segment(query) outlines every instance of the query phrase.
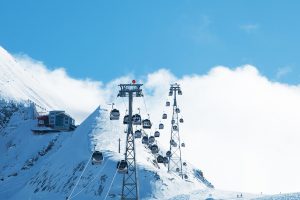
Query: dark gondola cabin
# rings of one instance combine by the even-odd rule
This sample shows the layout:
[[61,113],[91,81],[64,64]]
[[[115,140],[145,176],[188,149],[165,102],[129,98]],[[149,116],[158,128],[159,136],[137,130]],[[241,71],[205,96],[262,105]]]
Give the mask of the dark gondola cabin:
[[142,133],[141,130],[136,130],[135,133],[135,138],[141,138],[142,137]]
[[120,116],[120,114],[119,110],[115,109],[113,109],[112,111],[111,109],[110,116],[110,120],[119,120]]
[[141,125],[142,122],[141,117],[139,114],[136,114],[132,116],[132,124],[135,125]]
[[182,95],[182,91],[180,90],[178,90],[178,95]]
[[174,132],[175,131],[179,130],[178,129],[178,128],[175,124],[173,127]]
[[92,158],[92,165],[97,164],[101,164],[104,159],[103,154],[103,153],[99,151],[95,151],[94,153],[93,151]]
[[148,119],[146,119],[142,121],[142,125],[144,129],[151,129],[152,124],[150,120]]
[[168,100],[166,103],[167,108],[168,107],[170,106],[170,102]]
[[162,155],[158,155],[157,159],[157,163],[164,163],[164,157]]
[[168,157],[164,157],[163,159],[163,163],[167,164],[169,161]]
[[160,137],[160,132],[159,131],[155,131],[154,136],[156,137]]
[[162,116],[162,119],[167,119],[167,114],[165,112]]
[[167,151],[166,153],[166,157],[171,157],[171,151]]
[[180,109],[178,108],[175,109],[176,113],[180,113]]
[[117,167],[118,173],[119,173],[123,174],[128,173],[128,163],[124,160],[122,160],[117,163]]
[[155,142],[155,137],[154,136],[150,136],[149,139],[149,143],[151,144]]
[[164,124],[160,123],[159,125],[159,129],[164,129]]
[[123,124],[128,124],[129,122],[129,115],[125,115],[123,119]]
[[181,122],[179,123],[183,123],[184,121],[182,117],[179,121]]
[[144,136],[142,139],[142,144],[148,144],[149,142],[149,140],[147,136]]
[[152,154],[155,154],[159,152],[159,150],[158,146],[154,144],[154,145],[151,146],[151,150]]

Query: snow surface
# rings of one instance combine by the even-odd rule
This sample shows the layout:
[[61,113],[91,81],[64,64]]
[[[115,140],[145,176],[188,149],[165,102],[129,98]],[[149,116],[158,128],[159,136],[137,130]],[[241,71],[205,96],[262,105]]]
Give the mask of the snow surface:
[[[0,148],[3,153],[1,157],[0,174],[2,181],[0,181],[0,199],[64,199],[72,193],[70,198],[85,199],[97,198],[104,199],[106,195],[108,199],[120,199],[121,184],[123,175],[116,173],[116,165],[119,160],[123,158],[123,155],[118,153],[118,139],[121,138],[122,143],[121,150],[123,153],[125,137],[124,128],[120,121],[110,121],[108,111],[98,108],[73,132],[65,132],[40,135],[35,135],[31,131],[37,124],[37,119],[24,119],[22,113],[25,111],[19,111],[14,114],[4,130],[1,133],[2,138]],[[193,169],[187,169],[188,180],[182,180],[178,175],[167,173],[167,167],[162,164],[158,164],[154,162],[155,158],[148,148],[142,144],[140,139],[136,140],[138,169],[139,189],[140,199],[168,199],[184,193],[188,194],[193,191],[200,190],[206,190],[207,186],[194,175]],[[103,152],[105,156],[104,162],[100,165],[92,165],[89,161],[94,148]],[[85,170],[76,188],[74,188],[83,170]],[[27,112],[31,109],[33,107],[28,107]]]

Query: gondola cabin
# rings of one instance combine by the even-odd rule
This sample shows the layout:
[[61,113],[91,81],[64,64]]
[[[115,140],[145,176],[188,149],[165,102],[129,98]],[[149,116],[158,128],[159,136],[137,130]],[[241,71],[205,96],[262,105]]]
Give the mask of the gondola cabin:
[[171,124],[175,124],[175,120],[173,118],[171,121]]
[[164,157],[162,155],[158,155],[157,158],[157,163],[164,163]]
[[92,165],[97,164],[101,164],[104,159],[103,153],[99,151],[95,151],[94,153],[93,151],[92,158]]
[[129,122],[129,115],[125,115],[123,119],[123,124],[128,124]]
[[170,106],[170,102],[168,100],[166,103],[167,108],[168,107]]
[[141,117],[139,114],[136,114],[132,116],[132,124],[135,125],[141,125],[142,122]]
[[167,114],[165,112],[162,116],[162,119],[167,119]]
[[167,164],[169,161],[168,157],[164,157],[163,159],[163,163]]
[[173,94],[173,92],[171,90],[169,93],[169,96],[172,96]]
[[142,133],[141,130],[136,130],[135,133],[135,138],[141,138],[142,137]]
[[172,154],[171,151],[167,151],[166,153],[166,157],[171,157]]
[[122,160],[118,162],[117,165],[117,169],[118,173],[119,173],[123,174],[128,173],[128,163],[124,160]]
[[178,130],[178,126],[174,125],[173,128],[174,131],[177,131]]
[[115,109],[113,109],[112,111],[111,109],[110,116],[110,120],[119,120],[120,116],[120,114],[119,110]]
[[149,143],[151,144],[155,142],[155,137],[154,136],[150,136],[149,139]]
[[183,123],[184,121],[182,117],[179,121],[181,122],[179,123]]
[[185,143],[183,143],[182,142],[181,147],[185,147]]
[[154,145],[151,146],[151,150],[152,154],[155,154],[159,152],[159,150],[158,146],[154,144]]
[[177,143],[172,139],[171,141],[170,139],[170,143],[173,147],[177,147]]
[[147,136],[144,136],[142,139],[142,144],[148,144],[149,142],[149,140]]
[[155,131],[154,136],[156,137],[160,137],[160,132],[159,131]]
[[164,129],[164,124],[160,123],[159,125],[159,129]]
[[178,108],[175,109],[176,113],[180,113],[180,109]]
[[142,125],[144,129],[151,129],[152,125],[151,121],[148,119],[146,119],[142,121]]
[[178,95],[182,95],[182,91],[180,90],[178,90]]

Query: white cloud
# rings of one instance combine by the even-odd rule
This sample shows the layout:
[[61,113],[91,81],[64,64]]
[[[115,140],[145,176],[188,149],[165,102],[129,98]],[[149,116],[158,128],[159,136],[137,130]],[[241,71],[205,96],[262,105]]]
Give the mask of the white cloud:
[[241,25],[240,28],[247,33],[251,33],[259,29],[259,25],[257,24],[243,24],[245,25]]
[[[189,75],[175,81],[181,84],[184,95],[178,99],[185,122],[181,127],[182,133],[181,137],[188,144],[184,153],[185,158],[203,169],[206,176],[219,188],[227,190],[245,191],[261,193],[297,192],[300,187],[299,181],[300,177],[298,170],[300,166],[300,159],[298,155],[300,148],[298,144],[300,137],[300,103],[300,90],[298,86],[292,86],[269,81],[266,77],[262,76],[254,66],[242,66],[233,70],[221,66],[213,68],[207,75]],[[147,98],[151,108],[152,115],[157,119],[153,120],[158,122],[163,110],[164,101],[168,91],[167,84],[171,81],[172,74],[164,75],[166,82],[162,82],[158,77],[162,76],[159,71],[148,76],[145,86],[150,82],[156,82],[158,94]],[[162,134],[163,143],[168,144],[170,130],[167,128]]]
[[[167,98],[169,83],[176,82],[181,83],[183,94],[178,100],[185,122],[180,128],[182,140],[187,144],[183,154],[185,159],[202,169],[206,177],[219,189],[260,193],[299,192],[300,184],[300,158],[299,154],[300,150],[300,90],[299,86],[283,84],[271,81],[261,75],[255,67],[247,65],[233,69],[221,66],[215,67],[208,73],[204,75],[195,74],[177,78],[170,71],[163,69],[150,74],[139,82],[144,82],[145,100],[152,119],[157,126],[163,111],[167,111],[164,105]],[[99,104],[105,105],[112,101],[116,102],[118,107],[124,110],[126,102],[120,99],[115,100],[118,90],[117,84],[130,81],[133,76],[122,77],[106,84],[97,81],[85,80],[77,80],[69,77],[63,69],[49,70],[41,63],[37,63],[29,59],[16,59],[37,82],[32,81],[29,83],[40,83],[35,89],[47,100],[61,109],[66,109],[81,120]],[[159,143],[167,147],[170,133],[169,125],[167,123],[165,128]],[[143,99],[135,99],[135,104],[142,108],[143,115],[145,113]],[[170,117],[166,122],[170,123]],[[43,88],[42,92],[39,88]]]

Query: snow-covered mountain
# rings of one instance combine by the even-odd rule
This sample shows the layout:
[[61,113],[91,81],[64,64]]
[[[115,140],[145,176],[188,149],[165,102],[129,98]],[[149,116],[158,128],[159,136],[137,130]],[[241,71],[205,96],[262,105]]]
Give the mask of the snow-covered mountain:
[[[37,110],[61,108],[68,111],[67,103],[62,96],[58,96],[49,83],[43,83],[43,77],[34,76],[20,63],[0,46],[0,155],[0,199],[14,200],[25,199],[78,199],[120,199],[122,175],[117,173],[116,167],[118,161],[124,158],[123,154],[125,137],[124,126],[120,121],[109,121],[109,111],[104,107],[98,108],[83,121],[75,131],[38,135],[33,134],[32,130],[37,127]],[[139,138],[136,142],[140,199],[168,199],[172,200],[205,199],[235,199],[240,192],[229,192],[216,190],[210,182],[205,179],[201,170],[188,163],[184,171],[189,179],[183,180],[176,174],[168,173],[166,165],[155,163],[156,156],[152,154],[148,147],[142,144]],[[283,195],[270,197],[243,193],[243,199],[260,198],[264,200],[272,198],[279,199],[299,199],[299,194]],[[104,162],[100,165],[92,165],[90,161],[93,150],[104,152]],[[121,138],[121,153],[118,153],[118,142]],[[164,149],[160,147],[161,153],[165,153]]]
[[[121,179],[123,175],[117,174],[116,167],[118,161],[124,157],[118,153],[118,138],[124,141],[125,136],[121,122],[110,122],[108,111],[98,108],[73,132],[62,132],[57,134],[35,135],[30,131],[37,126],[37,120],[27,113],[33,113],[34,106],[21,106],[14,111],[9,121],[1,132],[1,144],[0,173],[1,180],[0,195],[1,199],[63,199],[70,196],[70,199],[87,199],[99,197],[101,199],[119,199],[121,190]],[[206,190],[212,185],[198,171],[192,168],[187,168],[188,180],[183,180],[176,175],[167,173],[167,168],[162,164],[154,163],[155,157],[148,148],[142,144],[140,140],[136,140],[138,155],[137,159],[138,165],[138,173],[141,199],[166,199],[200,189]],[[91,165],[89,160],[94,149],[104,152],[105,158],[104,162],[100,165]]]
[[[98,108],[74,131],[42,135],[35,135],[31,130],[37,127],[37,110],[59,108],[63,102],[63,98],[56,97],[53,88],[49,87],[49,83],[44,84],[40,77],[35,77],[20,63],[4,49],[0,47],[0,85],[1,113],[0,120],[1,130],[0,135],[1,139],[0,148],[1,155],[0,160],[0,199],[63,199],[67,197],[81,199],[93,198],[108,199],[120,199],[121,181],[123,175],[117,174],[116,167],[118,161],[124,157],[122,153],[118,153],[118,138],[122,140],[121,147],[123,151],[125,138],[124,127],[121,122],[109,121],[109,114],[107,110]],[[186,167],[185,171],[189,178],[184,180],[174,174],[167,173],[167,167],[163,164],[157,164],[155,156],[140,140],[136,142],[137,148],[138,176],[140,188],[139,192],[141,199],[167,199],[177,195],[200,189],[205,190],[214,187],[203,176],[202,171],[191,166]],[[90,160],[94,148],[104,152],[105,158],[103,165],[91,165]]]

